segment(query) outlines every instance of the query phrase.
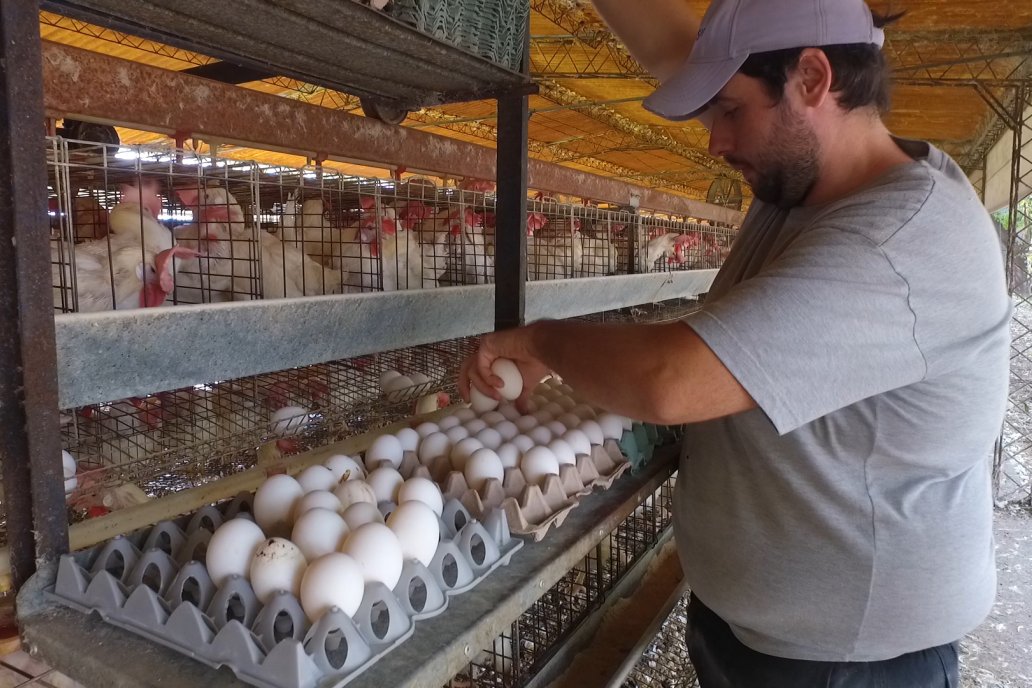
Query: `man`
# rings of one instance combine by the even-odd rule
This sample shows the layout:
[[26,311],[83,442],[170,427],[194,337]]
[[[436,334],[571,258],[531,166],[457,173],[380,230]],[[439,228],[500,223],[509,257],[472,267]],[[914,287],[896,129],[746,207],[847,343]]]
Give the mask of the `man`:
[[981,622],[991,607],[995,589],[989,456],[1003,418],[1007,382],[1009,306],[1000,251],[990,219],[960,169],[943,153],[924,143],[892,138],[879,117],[887,107],[887,69],[881,50],[885,18],[874,17],[862,0],[714,0],[699,26],[682,0],[595,0],[601,14],[662,83],[644,107],[673,120],[700,117],[711,131],[710,151],[740,170],[756,196],[738,238],[701,311],[677,323],[649,326],[545,322],[484,337],[478,352],[464,364],[460,383],[497,395],[489,364],[498,356],[516,359],[527,380],[553,369],[593,404],[656,423],[688,423],[676,493],[675,533],[687,582],[693,591],[686,642],[704,688],[880,687],[913,688],[958,687],[957,640]]

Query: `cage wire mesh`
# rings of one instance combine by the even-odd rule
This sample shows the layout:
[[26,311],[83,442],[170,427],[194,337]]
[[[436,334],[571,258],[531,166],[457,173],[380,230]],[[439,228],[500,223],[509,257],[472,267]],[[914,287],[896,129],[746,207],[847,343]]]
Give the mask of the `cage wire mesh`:
[[672,515],[673,477],[644,499],[628,517],[602,539],[592,552],[564,574],[562,578],[529,608],[504,632],[478,654],[465,670],[451,680],[446,688],[515,688],[527,684],[554,655],[583,621],[600,608],[609,594],[635,563],[656,545],[664,531],[670,527]]
[[662,624],[660,629],[645,648],[641,657],[623,684],[623,688],[698,688],[698,680],[690,661],[685,640],[685,635],[687,620],[687,610],[690,594],[686,592],[679,600]]

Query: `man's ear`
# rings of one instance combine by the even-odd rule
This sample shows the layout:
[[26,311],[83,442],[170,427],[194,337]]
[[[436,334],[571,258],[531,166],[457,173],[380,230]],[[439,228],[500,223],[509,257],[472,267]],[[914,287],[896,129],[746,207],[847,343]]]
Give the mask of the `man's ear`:
[[789,81],[790,87],[795,89],[803,104],[812,108],[818,108],[824,105],[830,96],[833,77],[832,68],[825,52],[818,48],[805,48],[801,54],[796,68]]

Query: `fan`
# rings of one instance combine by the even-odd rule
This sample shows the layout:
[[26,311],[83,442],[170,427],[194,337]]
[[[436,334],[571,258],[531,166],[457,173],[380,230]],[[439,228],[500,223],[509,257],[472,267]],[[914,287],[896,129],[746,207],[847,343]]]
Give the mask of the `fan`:
[[707,193],[707,202],[741,211],[743,203],[743,195],[741,183],[739,180],[724,176],[718,176],[711,184]]

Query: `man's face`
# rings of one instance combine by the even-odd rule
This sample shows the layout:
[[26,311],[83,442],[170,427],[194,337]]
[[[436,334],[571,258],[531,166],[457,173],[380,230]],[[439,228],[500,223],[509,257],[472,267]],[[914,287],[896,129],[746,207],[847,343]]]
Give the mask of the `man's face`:
[[724,158],[731,166],[740,171],[758,199],[783,207],[792,207],[802,203],[820,174],[818,157],[820,146],[813,128],[794,103],[791,89],[787,87],[781,103],[775,103],[759,80],[737,73],[718,94],[707,113],[712,121],[711,128],[710,153]]

